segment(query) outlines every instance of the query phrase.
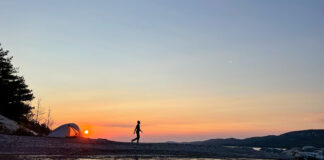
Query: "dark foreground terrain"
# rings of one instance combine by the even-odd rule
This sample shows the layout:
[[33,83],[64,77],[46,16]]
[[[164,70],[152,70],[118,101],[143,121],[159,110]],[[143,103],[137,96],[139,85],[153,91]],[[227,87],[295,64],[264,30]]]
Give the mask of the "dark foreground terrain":
[[198,157],[211,158],[248,158],[271,159],[290,159],[286,155],[275,153],[271,153],[260,151],[256,151],[250,148],[241,147],[235,148],[231,148],[219,146],[215,146],[192,144],[157,143],[130,144],[130,143],[115,142],[102,139],[71,138],[56,138],[40,137],[22,136],[4,135],[0,134],[0,158],[2,157],[34,155],[42,156],[46,155],[70,157],[83,157],[99,155],[107,155],[112,156],[116,155],[131,156],[152,156],[185,157],[193,157],[200,158]]

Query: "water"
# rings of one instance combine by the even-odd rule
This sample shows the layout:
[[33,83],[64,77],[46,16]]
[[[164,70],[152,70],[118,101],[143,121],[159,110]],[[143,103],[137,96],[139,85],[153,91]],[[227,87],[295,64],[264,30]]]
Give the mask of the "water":
[[[237,158],[197,158],[191,157],[171,156],[163,155],[159,156],[155,156],[143,155],[139,156],[133,155],[135,156],[115,155],[114,156],[108,155],[91,155],[87,156],[83,155],[76,156],[70,155],[71,156],[61,155],[0,155],[0,159],[21,160],[262,160],[260,159]],[[266,159],[261,159],[264,160]]]

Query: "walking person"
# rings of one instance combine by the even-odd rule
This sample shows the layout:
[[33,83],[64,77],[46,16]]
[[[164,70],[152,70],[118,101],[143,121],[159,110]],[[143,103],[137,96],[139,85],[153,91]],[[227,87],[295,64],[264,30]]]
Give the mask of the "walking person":
[[142,132],[143,134],[143,132],[140,128],[140,121],[137,121],[137,124],[134,130],[134,135],[136,132],[137,137],[131,140],[131,144],[132,143],[137,140],[137,143],[139,143],[140,136],[140,132]]

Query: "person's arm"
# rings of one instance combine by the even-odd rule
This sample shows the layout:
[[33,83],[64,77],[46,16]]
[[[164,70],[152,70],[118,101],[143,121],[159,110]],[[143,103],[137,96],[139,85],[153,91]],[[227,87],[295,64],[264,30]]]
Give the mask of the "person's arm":
[[139,128],[139,131],[143,133],[143,132],[139,126],[138,130]]
[[134,131],[134,135],[137,129],[137,127],[135,127]]

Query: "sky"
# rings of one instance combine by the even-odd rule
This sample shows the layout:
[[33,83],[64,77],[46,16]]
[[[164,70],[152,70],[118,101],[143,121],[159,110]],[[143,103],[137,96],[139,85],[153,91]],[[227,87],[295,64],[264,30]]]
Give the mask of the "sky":
[[39,97],[44,111],[50,106],[54,124],[53,128],[65,123],[73,122],[78,124],[82,130],[89,130],[89,138],[103,138],[120,141],[129,141],[134,138],[133,131],[137,120],[141,120],[142,138],[144,142],[187,141],[203,140],[213,138],[244,138],[254,136],[275,135],[290,131],[324,127],[324,1],[319,0],[269,1],[249,0],[243,1],[235,0],[158,0],[154,1],[146,0],[102,0],[90,1],[74,0],[40,1],[34,0],[28,1],[2,0],[0,14],[0,42],[3,48],[9,50],[15,66],[19,68],[19,74],[23,76],[36,97],[33,105]]

